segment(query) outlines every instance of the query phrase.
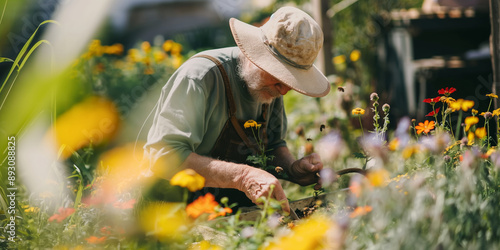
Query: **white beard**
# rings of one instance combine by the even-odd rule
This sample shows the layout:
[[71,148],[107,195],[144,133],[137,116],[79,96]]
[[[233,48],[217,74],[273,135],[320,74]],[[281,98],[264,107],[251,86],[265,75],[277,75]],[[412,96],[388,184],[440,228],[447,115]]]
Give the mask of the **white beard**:
[[238,66],[238,73],[241,78],[246,82],[249,92],[255,101],[261,103],[265,103],[270,104],[273,100],[281,95],[277,90],[272,89],[268,86],[262,86],[262,75],[263,71],[252,63],[248,59],[244,58],[244,55],[240,55],[240,60]]

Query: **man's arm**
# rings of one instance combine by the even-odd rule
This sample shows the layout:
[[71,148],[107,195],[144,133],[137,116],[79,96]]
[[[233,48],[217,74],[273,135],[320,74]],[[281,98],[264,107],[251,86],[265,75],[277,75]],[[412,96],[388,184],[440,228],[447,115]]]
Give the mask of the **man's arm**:
[[238,164],[214,159],[196,154],[197,153],[191,153],[182,164],[181,168],[191,168],[204,177],[206,181],[205,185],[206,187],[229,188],[237,189],[245,193],[252,202],[257,203],[257,199],[263,196],[268,197],[271,190],[271,185],[274,185],[274,189],[270,197],[282,202],[282,208],[286,213],[290,213],[290,209],[288,201],[279,180],[271,174],[263,170],[243,164]]
[[[288,180],[303,186],[310,185],[318,182],[319,180],[317,173],[323,169],[323,165],[320,158],[318,154],[314,153],[306,156],[298,160],[292,155],[287,147],[279,147],[271,153],[275,156],[272,163],[275,166],[279,166],[283,168],[289,176]],[[317,186],[318,189],[321,186]]]

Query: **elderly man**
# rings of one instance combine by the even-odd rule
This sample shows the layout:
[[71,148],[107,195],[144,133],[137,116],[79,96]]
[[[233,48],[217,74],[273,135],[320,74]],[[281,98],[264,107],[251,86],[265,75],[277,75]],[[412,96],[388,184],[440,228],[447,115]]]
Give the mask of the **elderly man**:
[[287,123],[282,96],[291,90],[313,97],[325,96],[331,88],[326,78],[313,64],[323,42],[323,33],[318,24],[305,12],[293,7],[283,7],[276,11],[265,25],[259,28],[232,18],[230,22],[231,32],[238,46],[206,51],[194,56],[182,65],[172,76],[163,88],[145,149],[153,163],[161,158],[167,165],[157,164],[151,169],[167,179],[180,170],[190,168],[206,178],[205,188],[194,194],[191,199],[208,192],[213,194],[218,198],[229,197],[229,204],[236,203],[240,206],[252,206],[260,196],[269,196],[282,202],[282,207],[285,212],[291,211],[283,189],[274,171],[268,172],[254,166],[246,159],[249,155],[261,152],[256,144],[260,139],[256,139],[249,128],[243,128],[244,121],[253,120],[259,123],[262,141],[266,146],[265,152],[274,156],[271,165],[281,167],[290,181],[303,185],[318,183],[317,173],[323,168],[319,155],[312,154],[298,160],[293,157],[286,146],[285,138]]

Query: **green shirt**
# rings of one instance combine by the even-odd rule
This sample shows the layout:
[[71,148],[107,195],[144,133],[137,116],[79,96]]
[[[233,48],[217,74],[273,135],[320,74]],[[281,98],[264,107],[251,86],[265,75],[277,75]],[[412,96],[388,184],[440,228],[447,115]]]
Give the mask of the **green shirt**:
[[[191,58],[183,64],[171,77],[163,88],[156,109],[153,124],[149,132],[145,150],[146,155],[152,166],[151,171],[170,177],[180,170],[179,166],[192,151],[200,155],[208,156],[224,126],[228,118],[228,106],[222,76],[216,65],[207,58]],[[236,117],[240,120],[256,120],[262,114],[262,103],[254,101],[247,88],[245,83],[238,75],[238,64],[240,51],[238,47],[226,48],[206,51],[201,53],[217,58],[223,65],[228,75],[236,105]],[[274,149],[286,145],[284,138],[286,134],[286,118],[282,96],[271,102],[268,129],[268,149]],[[164,164],[155,164],[161,157]]]

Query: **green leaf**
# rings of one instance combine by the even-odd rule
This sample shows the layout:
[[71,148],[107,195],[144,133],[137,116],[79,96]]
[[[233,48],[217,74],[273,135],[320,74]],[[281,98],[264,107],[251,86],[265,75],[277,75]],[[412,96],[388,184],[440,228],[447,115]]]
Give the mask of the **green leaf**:
[[362,158],[363,159],[368,157],[362,153],[356,152],[352,154],[355,156],[353,157],[358,158]]
[[0,63],[7,62],[13,62],[15,61],[9,58],[4,57],[0,57]]

